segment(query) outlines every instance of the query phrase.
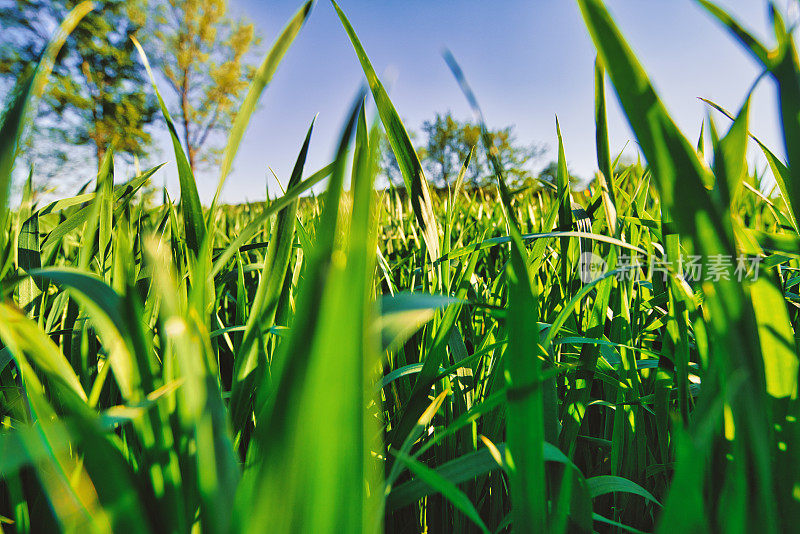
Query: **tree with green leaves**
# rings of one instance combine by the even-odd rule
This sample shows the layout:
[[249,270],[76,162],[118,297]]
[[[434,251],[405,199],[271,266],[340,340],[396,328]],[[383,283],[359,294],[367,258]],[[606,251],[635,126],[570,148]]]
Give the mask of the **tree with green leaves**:
[[444,115],[437,113],[434,119],[423,123],[422,130],[426,138],[426,143],[421,152],[428,171],[431,177],[435,177],[444,184],[448,184],[457,176],[463,162],[474,144],[470,145],[465,136],[464,126],[455,120],[450,113]]
[[[421,147],[420,154],[430,179],[435,183],[447,185],[457,176],[470,150],[475,149],[475,155],[466,174],[466,181],[474,186],[480,186],[490,183],[492,179],[481,137],[481,126],[468,122],[457,121],[449,112],[445,114],[437,113],[434,119],[423,123],[422,130],[425,137],[425,144]],[[547,151],[540,143],[527,145],[519,143],[512,125],[501,129],[488,131],[492,149],[505,169],[507,181],[512,184],[522,184],[533,177],[530,165]]]
[[202,163],[214,163],[221,152],[214,134],[227,130],[230,125],[254,74],[254,69],[248,64],[249,54],[258,42],[253,24],[244,19],[234,21],[229,15],[227,0],[163,0],[156,5],[151,35],[154,39],[149,52],[155,59],[176,98],[175,117],[193,172]]
[[[115,153],[132,158],[144,156],[152,138],[146,127],[155,117],[155,101],[142,90],[146,79],[141,65],[136,61],[131,37],[141,31],[144,21],[144,11],[139,1],[106,0],[83,19],[69,37],[57,58],[50,84],[40,106],[35,141],[37,159],[49,170],[59,169],[68,156],[74,163],[76,147],[91,147],[92,155],[99,166],[107,149],[113,145]],[[36,62],[49,39],[53,28],[78,4],[79,0],[0,0],[0,77],[14,81]]]

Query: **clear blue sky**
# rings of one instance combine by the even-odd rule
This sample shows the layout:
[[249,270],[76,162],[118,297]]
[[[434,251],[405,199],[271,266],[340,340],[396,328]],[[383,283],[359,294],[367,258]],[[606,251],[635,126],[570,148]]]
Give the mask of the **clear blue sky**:
[[[339,4],[349,17],[379,75],[391,84],[391,96],[407,127],[416,129],[436,112],[452,111],[458,118],[470,118],[469,108],[440,55],[444,46],[450,48],[461,65],[482,106],[490,127],[515,125],[521,142],[544,142],[551,148],[542,165],[556,155],[555,115],[559,116],[570,170],[582,177],[591,177],[595,169],[593,106],[593,65],[595,53],[574,0],[404,0],[341,0]],[[254,115],[222,197],[227,202],[264,199],[269,165],[285,184],[311,118],[319,112],[307,167],[309,173],[329,162],[346,110],[364,75],[330,2],[320,0],[262,98],[259,110]],[[652,78],[662,99],[683,131],[694,140],[707,109],[696,97],[707,97],[732,110],[737,110],[758,72],[755,63],[742,52],[738,44],[692,0],[606,0],[609,9]],[[232,0],[232,12],[251,17],[264,39],[264,51],[301,2],[286,0]],[[751,107],[751,130],[778,153],[783,154],[772,81],[764,80],[756,93]],[[730,9],[760,36],[767,35],[766,3],[759,0],[720,0],[720,5]],[[612,151],[617,153],[632,137],[609,84],[609,122]],[[202,201],[208,204],[216,184],[216,174],[198,177]],[[171,192],[178,193],[175,167],[167,168],[164,176]],[[170,148],[162,142],[161,158],[171,159]],[[718,126],[728,128],[727,120],[717,115]],[[270,180],[270,191],[277,186]]]

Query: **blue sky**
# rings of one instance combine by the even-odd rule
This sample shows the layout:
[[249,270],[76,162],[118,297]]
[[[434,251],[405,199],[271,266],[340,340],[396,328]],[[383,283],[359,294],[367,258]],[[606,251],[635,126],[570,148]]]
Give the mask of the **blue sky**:
[[[435,113],[449,110],[462,119],[470,118],[469,109],[440,54],[446,45],[459,61],[480,102],[490,127],[515,125],[520,141],[546,143],[550,149],[541,166],[556,155],[555,115],[561,124],[570,170],[582,177],[591,177],[595,170],[593,103],[593,65],[595,53],[575,2],[568,0],[404,0],[341,0],[339,4],[349,17],[375,67],[388,86],[395,105],[409,129],[416,129]],[[364,75],[330,2],[319,0],[307,24],[285,58],[254,115],[222,197],[227,202],[264,199],[269,165],[285,183],[311,118],[319,113],[306,169],[310,172],[329,162],[347,108]],[[712,18],[692,0],[607,0],[607,5],[645,67],[676,122],[691,139],[695,139],[707,109],[696,97],[707,97],[732,110],[737,110],[758,73],[756,65]],[[231,0],[231,12],[252,18],[263,38],[265,51],[300,3],[287,0]],[[772,81],[764,79],[756,92],[751,107],[751,130],[778,153],[783,153]],[[758,0],[727,0],[719,1],[759,35],[768,35],[765,3]],[[635,144],[609,84],[609,123],[612,151],[616,153],[628,142],[630,154],[635,155]],[[202,200],[208,204],[216,185],[216,174],[201,174],[198,184]],[[177,177],[174,167],[167,167],[161,179],[177,195]],[[160,138],[162,159],[171,159],[169,146]],[[727,120],[717,115],[718,126],[727,128]],[[276,191],[276,184],[269,178],[270,191]]]

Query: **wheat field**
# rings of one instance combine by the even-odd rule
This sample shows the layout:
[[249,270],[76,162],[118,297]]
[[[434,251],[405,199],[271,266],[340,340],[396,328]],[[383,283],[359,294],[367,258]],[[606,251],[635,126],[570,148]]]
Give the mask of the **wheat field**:
[[[218,198],[259,98],[312,10],[311,0],[289,21],[264,60],[231,129],[213,202],[204,207],[167,107],[160,102],[180,177],[180,200],[147,205],[137,194],[160,170],[160,166],[130,177],[115,175],[111,149],[87,193],[42,205],[32,202],[32,171],[19,205],[11,205],[12,176],[55,57],[69,32],[93,5],[81,3],[64,22],[30,76],[20,80],[5,105],[0,132],[0,525],[7,532],[493,532],[764,532],[792,532],[800,522],[800,440],[797,355],[800,309],[800,68],[794,37],[775,7],[771,12],[777,46],[768,48],[712,2],[698,0],[738,40],[776,86],[785,146],[771,150],[748,132],[748,101],[731,113],[711,102],[704,132],[680,132],[656,94],[643,67],[600,0],[576,0],[598,53],[595,68],[596,178],[585,191],[572,191],[560,131],[556,187],[511,190],[488,145],[495,184],[481,189],[464,186],[468,157],[458,178],[445,189],[430,188],[409,135],[344,13],[333,3],[365,73],[365,89],[352,103],[329,166],[306,169],[312,124],[283,194],[265,203],[223,206]],[[643,157],[626,164],[609,151],[605,98],[618,97]],[[403,175],[404,188],[377,189],[381,136],[386,136]],[[484,116],[455,57],[445,57],[480,125]],[[770,169],[761,173],[746,162],[748,148],[762,153]]]

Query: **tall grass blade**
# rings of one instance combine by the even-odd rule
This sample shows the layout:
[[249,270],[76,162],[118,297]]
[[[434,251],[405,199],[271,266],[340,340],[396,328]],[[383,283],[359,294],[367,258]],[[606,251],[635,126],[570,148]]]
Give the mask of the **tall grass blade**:
[[391,146],[399,166],[419,225],[422,231],[424,242],[432,262],[440,256],[438,225],[434,212],[429,187],[418,156],[412,145],[409,135],[404,126],[386,91],[377,76],[354,30],[346,17],[334,0],[331,0],[356,52],[366,77]]
[[271,81],[284,56],[310,15],[315,0],[307,0],[287,24],[278,37],[262,63],[257,70],[242,104],[239,108],[230,130],[226,147],[223,154],[218,185],[212,203],[211,213],[213,214],[226,179],[231,171],[232,165],[242,139],[262,93]]
[[179,137],[166,105],[158,90],[156,82],[143,48],[135,37],[131,38],[147,71],[160,106],[161,112],[170,134],[177,165],[181,193],[180,204],[183,212],[184,224],[184,233],[187,245],[197,258],[200,254],[200,246],[205,236],[206,229],[195,179]]

